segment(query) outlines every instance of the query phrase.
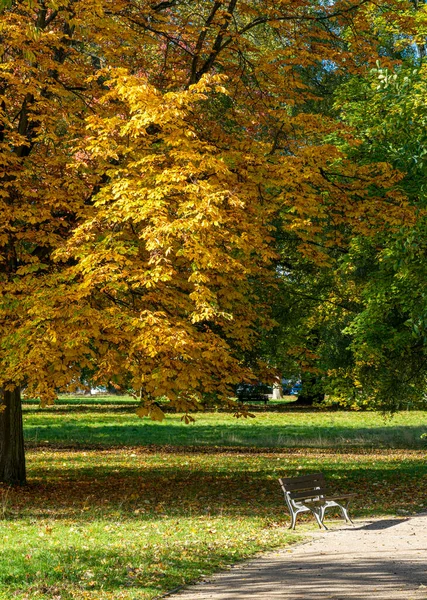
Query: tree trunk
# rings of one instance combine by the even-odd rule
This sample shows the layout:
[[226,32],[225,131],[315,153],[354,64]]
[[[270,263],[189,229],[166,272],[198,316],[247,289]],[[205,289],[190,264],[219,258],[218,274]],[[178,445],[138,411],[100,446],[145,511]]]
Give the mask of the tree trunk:
[[0,404],[0,482],[11,484],[26,484],[26,472],[24,442],[22,413],[21,394],[20,388],[16,388],[12,391],[2,390],[2,401]]
[[302,388],[297,400],[295,404],[303,406],[313,406],[314,403],[319,403],[323,401],[325,396],[324,392],[320,388],[319,382],[316,376],[310,373],[303,373],[301,379]]

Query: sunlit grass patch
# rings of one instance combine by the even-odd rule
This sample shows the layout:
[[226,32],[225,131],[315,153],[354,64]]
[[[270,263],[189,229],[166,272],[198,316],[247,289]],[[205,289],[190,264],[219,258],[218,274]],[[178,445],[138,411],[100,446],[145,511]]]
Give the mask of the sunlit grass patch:
[[369,412],[273,412],[257,413],[256,418],[236,419],[233,415],[222,413],[197,413],[195,423],[187,425],[181,421],[181,414],[167,414],[162,424],[145,418],[140,419],[126,407],[115,407],[113,412],[109,406],[88,407],[84,411],[59,405],[49,410],[32,408],[25,412],[25,432],[27,443],[34,445],[43,444],[104,447],[130,445],[217,446],[258,447],[263,448],[300,447],[329,448],[333,447],[404,448],[427,448],[427,441],[420,436],[427,431],[426,413],[421,411],[401,412],[386,420],[381,413]]
[[24,521],[8,523],[6,536],[15,542],[1,553],[1,584],[5,598],[24,597],[28,593],[44,598],[53,598],[56,594],[63,598],[151,598],[168,589],[203,576],[236,560],[252,554],[259,549],[286,542],[286,533],[275,531],[264,533],[257,520],[221,518],[212,519],[208,516],[195,518],[152,518],[127,519],[123,516],[102,518],[90,515],[88,521],[80,522],[76,514],[76,521],[51,520],[40,519],[36,524]]

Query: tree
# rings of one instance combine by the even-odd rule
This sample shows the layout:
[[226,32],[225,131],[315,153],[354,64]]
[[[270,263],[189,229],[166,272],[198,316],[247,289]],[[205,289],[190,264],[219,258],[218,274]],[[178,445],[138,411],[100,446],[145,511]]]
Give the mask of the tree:
[[[354,138],[335,138],[340,148],[359,165],[388,163],[401,172],[401,180],[396,182],[398,190],[409,198],[412,205],[405,222],[395,223],[367,237],[355,236],[329,252],[330,264],[328,270],[311,263],[297,267],[298,261],[286,261],[281,294],[277,303],[278,325],[268,337],[276,339],[274,360],[284,366],[284,371],[300,376],[307,372],[318,390],[328,393],[346,405],[394,410],[405,402],[425,402],[425,342],[423,324],[423,265],[425,228],[423,183],[425,174],[424,56],[425,15],[420,3],[402,4],[391,13],[388,6],[373,14],[372,27],[380,39],[381,56],[372,70],[335,79],[335,107],[328,112],[353,128]],[[289,256],[288,249],[296,244],[288,240],[283,255]],[[314,85],[320,77],[314,74]]]
[[[267,3],[263,7],[271,12],[255,22],[263,27],[250,36],[243,35],[252,29],[253,17],[231,3],[225,16],[216,3],[211,13],[205,15],[209,36],[188,40],[194,30],[179,31],[187,47],[200,48],[200,53],[185,62],[180,54],[178,75],[161,90],[146,75],[107,71],[110,90],[104,101],[114,108],[114,117],[95,116],[89,120],[92,136],[84,145],[99,170],[99,178],[109,178],[95,199],[95,216],[78,228],[68,242],[65,256],[76,262],[72,270],[79,306],[85,299],[95,332],[89,334],[97,346],[96,331],[104,332],[97,340],[110,349],[96,375],[102,379],[111,378],[123,386],[123,378],[139,391],[142,403],[140,414],[159,414],[156,397],[166,395],[183,411],[215,395],[223,402],[230,394],[230,385],[261,371],[243,361],[256,341],[256,332],[268,326],[268,308],[260,294],[260,288],[274,285],[277,261],[275,226],[297,232],[300,250],[318,261],[327,260],[325,249],[349,235],[343,228],[368,231],[371,226],[356,220],[363,215],[375,220],[375,205],[387,199],[392,214],[395,198],[385,190],[393,183],[394,173],[385,165],[358,167],[324,139],[336,124],[324,115],[306,114],[303,109],[313,94],[303,85],[300,64],[308,59],[304,41],[312,48],[321,38],[326,56],[332,55],[331,32],[319,25],[331,17],[327,12],[286,14],[286,18],[302,30],[290,46],[301,53],[298,68],[289,69],[289,42],[281,43],[273,26],[267,27],[272,17],[285,22],[285,17]],[[254,44],[260,34],[273,48],[261,55]],[[345,215],[349,203],[355,203],[356,223]],[[228,37],[231,12],[237,21],[234,37]],[[172,55],[164,75],[178,72]],[[240,67],[240,60],[246,66],[240,77],[228,75]],[[381,194],[366,191],[374,180]],[[222,73],[209,77],[208,72],[214,67]],[[270,63],[285,65],[273,73]],[[291,78],[293,87],[278,84]],[[398,218],[400,206],[389,218]],[[231,50],[240,58],[237,65]]]
[[354,239],[343,266],[358,291],[362,307],[346,328],[352,339],[353,364],[344,377],[349,381],[356,381],[357,402],[364,404],[367,396],[371,404],[387,410],[394,410],[410,402],[425,403],[426,367],[425,287],[426,223],[425,211],[426,143],[425,127],[426,119],[425,101],[427,89],[426,66],[416,55],[394,71],[378,66],[366,79],[353,81],[342,91],[341,100],[356,98],[347,105],[346,118],[359,130],[362,142],[356,152],[358,160],[369,161],[386,160],[405,174],[400,185],[414,208],[416,219],[410,219],[399,227],[379,234],[370,240]]
[[[76,377],[81,367],[87,363],[87,353],[78,351],[78,338],[74,341],[67,339],[60,347],[49,324],[53,316],[49,292],[61,284],[61,268],[52,261],[52,253],[90,208],[91,198],[96,182],[89,172],[81,175],[72,170],[75,139],[84,135],[86,116],[103,92],[102,83],[96,80],[86,84],[87,76],[96,74],[100,55],[112,60],[105,42],[104,27],[112,37],[120,33],[119,22],[111,12],[105,13],[98,2],[70,2],[58,6],[44,2],[11,1],[1,5],[0,138],[1,176],[0,207],[0,351],[2,400],[0,414],[0,480],[11,482],[25,482],[25,473],[20,388],[36,381],[50,380],[50,391],[43,396],[46,401],[55,397],[54,387]],[[31,345],[35,336],[39,336],[37,344]]]
[[[402,173],[398,186],[412,204],[412,214],[408,212],[406,221],[378,231],[374,236],[365,237],[355,236],[339,259],[335,261],[335,272],[329,274],[329,287],[318,290],[318,271],[306,293],[311,299],[304,307],[297,331],[310,339],[314,327],[319,343],[309,368],[314,368],[321,377],[323,388],[346,406],[377,408],[389,412],[408,405],[425,406],[426,361],[424,317],[425,195],[425,89],[426,83],[423,46],[419,37],[404,37],[396,27],[385,30],[380,22],[386,57],[378,61],[376,67],[366,74],[351,77],[336,92],[336,108],[344,122],[352,126],[359,141],[357,146],[344,145],[348,154],[359,164],[376,164],[385,161]],[[407,26],[406,32],[422,36],[424,15],[407,7],[398,16]],[[338,297],[342,310],[331,309],[330,300],[337,302]],[[400,61],[392,66],[389,61],[390,57]],[[329,308],[318,310],[325,301]],[[341,349],[339,353],[332,352],[334,347]]]
[[41,5],[37,12],[24,3],[14,3],[2,9],[2,25],[1,116],[0,133],[2,172],[1,211],[1,357],[7,356],[7,363],[17,362],[5,367],[2,374],[2,410],[0,416],[0,479],[10,482],[25,482],[25,469],[20,391],[20,387],[25,381],[25,373],[19,372],[21,365],[10,350],[10,340],[16,326],[21,324],[28,306],[26,299],[34,287],[34,282],[48,277],[50,251],[79,210],[82,183],[77,180],[71,183],[67,171],[69,135],[64,135],[69,129],[73,130],[79,118],[74,119],[69,97],[75,98],[81,83],[69,67],[65,70],[65,57],[74,51],[70,45],[71,29],[67,20],[62,19],[55,28],[59,16]]
[[[0,333],[1,384],[4,390],[0,427],[2,435],[0,480],[25,481],[20,420],[19,387],[49,403],[59,390],[74,384],[82,367],[92,371],[94,379],[132,388],[142,401],[139,414],[162,417],[155,398],[165,393],[178,409],[186,411],[204,401],[226,400],[234,383],[266,372],[266,366],[247,357],[271,319],[265,297],[277,283],[278,252],[275,233],[280,230],[295,233],[301,253],[321,264],[329,264],[328,250],[354,233],[370,234],[379,223],[378,214],[386,202],[389,220],[399,220],[403,214],[400,197],[393,188],[395,173],[385,164],[357,164],[328,139],[337,126],[335,119],[308,109],[317,99],[305,82],[301,66],[332,62],[335,68],[362,72],[376,57],[375,37],[369,35],[370,13],[366,2],[238,2],[121,2],[114,6],[96,0],[55,6],[43,3],[13,2],[3,9],[3,44],[1,145],[3,186],[1,254],[3,260]],[[337,53],[336,36],[350,24],[364,35],[352,37],[344,53]]]

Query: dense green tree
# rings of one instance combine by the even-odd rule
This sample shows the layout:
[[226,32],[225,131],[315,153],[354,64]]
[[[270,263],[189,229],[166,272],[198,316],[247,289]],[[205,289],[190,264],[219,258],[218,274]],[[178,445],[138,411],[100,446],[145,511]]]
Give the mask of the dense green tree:
[[[303,401],[313,401],[324,391],[347,405],[378,407],[390,411],[409,401],[423,401],[425,394],[425,254],[426,224],[425,219],[426,119],[425,100],[426,84],[423,37],[425,30],[425,12],[421,3],[401,4],[391,17],[386,5],[373,14],[372,26],[380,38],[381,56],[369,73],[340,75],[329,65],[326,75],[330,91],[318,105],[324,113],[332,114],[354,133],[349,144],[341,132],[332,134],[335,140],[341,139],[341,148],[360,165],[388,163],[401,172],[401,179],[395,187],[409,199],[413,209],[406,222],[375,232],[373,223],[369,236],[346,236],[345,242],[328,250],[329,268],[289,258],[289,246],[294,247],[297,240],[284,245],[281,291],[276,298],[277,327],[267,336],[266,353],[287,373],[308,382],[308,391],[302,391]],[[325,75],[325,68],[318,67],[307,72],[307,80],[313,88]]]
[[387,161],[405,174],[399,184],[414,208],[414,217],[406,222],[369,240],[355,238],[341,267],[355,287],[362,303],[361,309],[346,330],[352,338],[351,347],[355,362],[354,375],[361,402],[373,397],[376,406],[394,409],[412,401],[422,402],[425,398],[427,367],[427,330],[426,326],[427,300],[425,289],[426,276],[427,226],[426,216],[427,132],[427,68],[423,58],[415,57],[394,70],[377,66],[365,80],[355,79],[341,90],[339,99],[346,120],[360,132],[361,143],[353,152],[356,159],[363,162]]

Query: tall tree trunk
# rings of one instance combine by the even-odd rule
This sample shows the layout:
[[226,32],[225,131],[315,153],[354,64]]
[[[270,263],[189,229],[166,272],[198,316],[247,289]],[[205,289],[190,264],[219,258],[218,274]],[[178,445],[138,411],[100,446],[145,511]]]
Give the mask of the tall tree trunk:
[[26,484],[26,472],[24,442],[22,413],[21,394],[20,388],[16,388],[12,391],[2,390],[2,401],[0,404],[0,481],[11,484]]

